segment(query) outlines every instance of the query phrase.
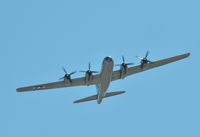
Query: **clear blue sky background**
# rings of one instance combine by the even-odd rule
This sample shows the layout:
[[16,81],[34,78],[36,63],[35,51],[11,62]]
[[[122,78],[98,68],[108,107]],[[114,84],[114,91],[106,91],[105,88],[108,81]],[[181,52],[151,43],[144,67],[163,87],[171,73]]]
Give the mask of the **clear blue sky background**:
[[[138,1],[132,0],[103,0],[99,1],[87,0],[76,0],[72,1],[60,0],[5,0],[0,1],[0,60],[1,64],[0,79],[1,83],[0,90],[0,137],[7,137],[123,137],[200,137],[200,92],[199,83],[200,57],[199,53],[200,49],[200,2],[197,0],[168,0],[164,1],[156,0],[142,0]],[[92,63],[93,70],[100,70],[101,64],[104,57],[108,55],[112,56],[116,63],[121,63],[121,55],[125,55],[127,62],[134,62],[139,65],[139,61],[135,57],[136,55],[143,56],[148,49],[150,52],[149,59],[156,60],[165,58],[189,52],[193,53],[190,57],[184,60],[131,76],[123,80],[113,82],[110,86],[109,91],[126,90],[126,94],[110,98],[104,99],[100,106],[95,101],[79,104],[72,104],[73,101],[81,98],[96,94],[96,90],[94,86],[88,87],[75,87],[50,90],[35,92],[17,93],[15,88],[31,85],[57,81],[64,74],[61,68],[64,65],[68,71],[81,70],[85,70],[89,61]],[[73,76],[76,77],[82,76],[85,74],[78,73]]]

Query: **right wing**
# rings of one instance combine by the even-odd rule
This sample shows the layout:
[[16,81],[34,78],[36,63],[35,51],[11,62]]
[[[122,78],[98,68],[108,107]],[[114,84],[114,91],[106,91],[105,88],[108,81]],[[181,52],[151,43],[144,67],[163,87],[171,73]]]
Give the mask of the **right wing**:
[[[126,72],[125,77],[141,72],[157,67],[170,63],[183,59],[189,56],[190,54],[191,53],[187,53],[185,54],[184,54],[177,56],[161,60],[146,64],[143,69],[142,67],[141,69],[141,65],[136,66],[128,68],[127,73]],[[120,79],[121,79],[121,77],[120,70],[115,70],[117,71],[113,71],[112,80],[113,81]]]
[[90,85],[94,85],[98,84],[100,79],[100,75],[98,74],[99,75],[94,75],[92,80],[91,80],[86,83],[85,81],[85,77],[78,78],[72,79],[72,83],[68,81],[64,82],[66,81],[60,81],[51,83],[43,84],[42,84],[31,86],[19,88],[16,90],[19,92],[29,91],[42,90],[50,89],[59,88],[67,87],[78,86]]

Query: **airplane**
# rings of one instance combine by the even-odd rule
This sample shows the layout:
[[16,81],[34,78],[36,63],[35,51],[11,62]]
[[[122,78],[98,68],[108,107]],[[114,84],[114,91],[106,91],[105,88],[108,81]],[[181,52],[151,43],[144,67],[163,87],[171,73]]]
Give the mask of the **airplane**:
[[127,66],[135,64],[133,63],[125,63],[124,55],[123,57],[122,55],[122,60],[123,60],[122,64],[118,64],[115,66],[120,66],[120,70],[113,70],[114,68],[114,62],[111,56],[108,56],[104,58],[102,65],[101,71],[99,74],[93,75],[94,73],[98,73],[98,71],[93,71],[91,70],[91,66],[90,62],[88,65],[89,69],[86,71],[80,71],[85,73],[85,77],[75,78],[76,79],[71,79],[71,75],[75,74],[77,72],[76,71],[69,73],[68,74],[64,67],[63,70],[65,73],[64,77],[63,77],[59,80],[63,79],[63,81],[59,81],[45,84],[41,84],[32,86],[24,87],[16,89],[17,91],[18,92],[33,91],[50,89],[77,86],[85,86],[96,85],[97,93],[97,94],[92,96],[81,99],[74,101],[74,103],[79,103],[93,100],[97,100],[98,105],[99,103],[100,105],[103,99],[104,98],[109,97],[125,93],[125,91],[107,92],[107,90],[111,82],[116,80],[123,79],[128,76],[141,72],[157,67],[170,63],[186,58],[190,56],[190,53],[188,53],[168,58],[156,61],[151,61],[147,59],[149,52],[147,52],[144,58],[136,56],[137,58],[141,60],[141,64],[137,66],[129,67]]

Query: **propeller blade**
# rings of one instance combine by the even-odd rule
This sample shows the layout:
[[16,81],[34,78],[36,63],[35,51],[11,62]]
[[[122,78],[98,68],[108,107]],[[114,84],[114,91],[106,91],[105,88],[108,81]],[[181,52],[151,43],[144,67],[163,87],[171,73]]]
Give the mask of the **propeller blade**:
[[58,80],[60,80],[64,79],[64,77],[63,77]]
[[90,71],[91,68],[91,63],[89,61],[88,67]]
[[125,65],[134,65],[134,63],[128,63]]
[[72,75],[76,73],[76,71],[75,71],[71,73],[69,74]]
[[147,57],[149,53],[147,50],[145,58],[147,58]]
[[65,68],[63,67],[62,66],[63,71],[67,74],[67,72]]
[[148,60],[149,63],[154,63],[152,61]]
[[88,71],[80,71],[78,72],[82,72],[86,73]]
[[123,63],[125,63],[125,59],[123,54],[122,57]]
[[137,56],[135,57],[141,60],[144,58]]
[[92,71],[92,73],[100,73],[97,71]]

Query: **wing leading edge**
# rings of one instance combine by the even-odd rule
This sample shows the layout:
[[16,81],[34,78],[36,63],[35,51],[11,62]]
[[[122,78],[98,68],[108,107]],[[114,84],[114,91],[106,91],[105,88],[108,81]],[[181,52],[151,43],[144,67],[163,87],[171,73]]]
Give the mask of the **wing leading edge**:
[[[72,79],[72,84],[70,81],[64,82],[66,81],[61,81],[44,84],[42,84],[31,86],[19,88],[16,90],[19,92],[31,91],[42,90],[58,88],[70,87],[77,86],[91,85],[95,85],[99,83],[100,79],[100,75],[98,74],[99,75],[94,75],[93,79],[87,82],[85,81],[85,77],[78,78]],[[191,54],[189,53],[185,53],[187,54],[184,54],[177,56],[161,60],[153,62],[153,63],[146,64],[144,68],[140,68],[142,67],[140,65],[128,68],[127,72],[125,75],[125,77],[141,72],[157,67],[173,62],[186,58]],[[120,70],[115,70],[117,71],[113,71],[112,76],[112,81],[114,81],[120,79],[121,79],[121,77]]]
[[[181,54],[183,55],[176,56],[169,58],[161,60],[146,64],[144,68],[141,68],[141,65],[136,66],[128,68],[127,73],[126,72],[125,77],[141,72],[157,67],[170,63],[186,58],[191,54],[189,53],[185,53],[187,54]],[[113,81],[120,79],[121,79],[120,72],[120,70],[116,70],[118,71],[113,71],[112,80]]]

